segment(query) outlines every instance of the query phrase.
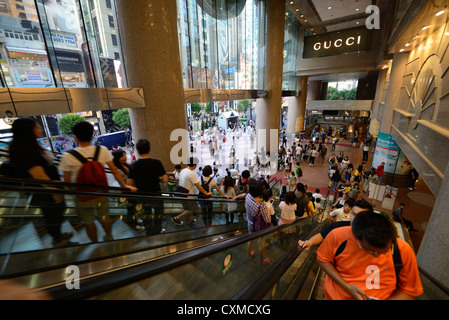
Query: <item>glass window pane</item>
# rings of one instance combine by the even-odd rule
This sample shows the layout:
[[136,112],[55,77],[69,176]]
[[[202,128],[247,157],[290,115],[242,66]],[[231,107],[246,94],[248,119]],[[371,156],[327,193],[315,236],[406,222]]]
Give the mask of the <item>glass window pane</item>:
[[177,0],[178,10],[178,22],[181,62],[183,73],[185,88],[234,89],[263,89],[264,75],[265,19],[260,17],[265,17],[265,2],[252,0],[223,1],[201,0]]
[[47,52],[37,15],[36,8],[30,8],[25,15],[15,10],[10,10],[8,6],[4,7],[0,6],[1,19],[0,28],[0,33],[5,35],[5,40],[0,46],[0,63],[2,71],[2,85],[9,87],[55,87],[55,79],[51,67],[51,62]]

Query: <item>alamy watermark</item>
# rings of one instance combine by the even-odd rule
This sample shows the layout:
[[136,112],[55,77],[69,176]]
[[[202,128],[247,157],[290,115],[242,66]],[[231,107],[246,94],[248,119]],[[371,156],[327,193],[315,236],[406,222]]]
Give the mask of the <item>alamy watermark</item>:
[[367,29],[380,29],[380,10],[378,6],[374,5],[370,5],[366,7],[365,13],[370,14],[367,18],[365,22]]

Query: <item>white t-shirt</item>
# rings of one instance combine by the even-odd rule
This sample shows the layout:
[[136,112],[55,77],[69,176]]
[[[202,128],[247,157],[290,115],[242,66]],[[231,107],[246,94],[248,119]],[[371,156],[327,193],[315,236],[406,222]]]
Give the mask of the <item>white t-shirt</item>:
[[341,208],[336,209],[329,213],[330,216],[335,216],[337,217],[337,221],[350,221],[350,212],[345,214],[344,209],[343,207]]
[[325,198],[319,193],[315,193],[311,195],[316,199],[319,198],[322,200],[320,201],[325,201]]
[[[208,179],[211,179],[210,182],[208,184],[210,193],[211,191],[212,193],[212,188],[215,187],[218,191],[219,186],[217,182],[214,178],[209,177],[205,177],[203,176],[202,178],[204,183],[206,183],[210,180]],[[199,194],[200,193],[198,189],[196,187],[195,192],[195,194]],[[201,178],[198,179],[200,185],[202,185]]]
[[198,179],[196,173],[189,169],[189,168],[185,168],[180,172],[179,179],[179,185],[189,190],[189,194],[195,194],[195,184],[198,183]]
[[297,204],[292,204],[288,205],[285,201],[281,201],[279,205],[280,212],[280,216],[284,219],[286,219],[290,220],[295,219],[295,212],[297,208]]
[[[69,153],[65,153],[59,165],[59,169],[64,172],[69,171],[71,172],[71,178],[72,182],[75,182],[77,176],[83,165],[79,160]],[[97,161],[101,163],[104,167],[108,162],[113,162],[113,157],[111,152],[105,147],[101,145],[101,147]],[[96,149],[96,146],[90,145],[86,147],[81,147],[74,149],[78,152],[85,158],[94,157]]]

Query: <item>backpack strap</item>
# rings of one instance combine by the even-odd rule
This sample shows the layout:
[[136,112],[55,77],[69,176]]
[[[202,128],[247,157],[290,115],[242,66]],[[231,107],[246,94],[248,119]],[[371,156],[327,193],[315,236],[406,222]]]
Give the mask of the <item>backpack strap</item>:
[[206,184],[207,185],[209,185],[210,181],[214,178],[212,177],[211,177]]
[[400,252],[398,246],[397,240],[395,239],[393,243],[393,259],[396,276],[396,286],[398,286],[399,278],[399,274],[403,267],[402,259],[400,255]]
[[346,246],[347,242],[347,240],[345,240],[345,241],[341,243],[339,247],[337,249],[334,257],[335,257],[342,253]]
[[95,154],[93,159],[94,161],[98,161],[99,154],[101,149],[101,146],[98,146],[97,144]]
[[77,151],[74,149],[70,150],[67,152],[69,153],[77,159],[83,164],[87,162],[88,160],[84,157]]

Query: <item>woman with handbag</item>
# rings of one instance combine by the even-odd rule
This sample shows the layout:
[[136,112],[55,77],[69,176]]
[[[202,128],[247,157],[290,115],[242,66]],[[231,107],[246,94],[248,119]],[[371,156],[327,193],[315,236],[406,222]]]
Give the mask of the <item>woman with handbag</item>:
[[[258,182],[250,184],[249,191],[245,198],[245,205],[247,214],[247,218],[248,226],[249,233],[257,232],[271,227],[271,216],[269,212],[267,207],[263,203],[263,194],[264,190],[262,186]],[[261,262],[263,264],[270,264],[270,259],[265,257],[266,250],[265,247],[265,238],[258,238],[259,246],[259,250]],[[248,255],[252,258],[254,257],[253,244],[254,241],[250,241],[248,244]]]

